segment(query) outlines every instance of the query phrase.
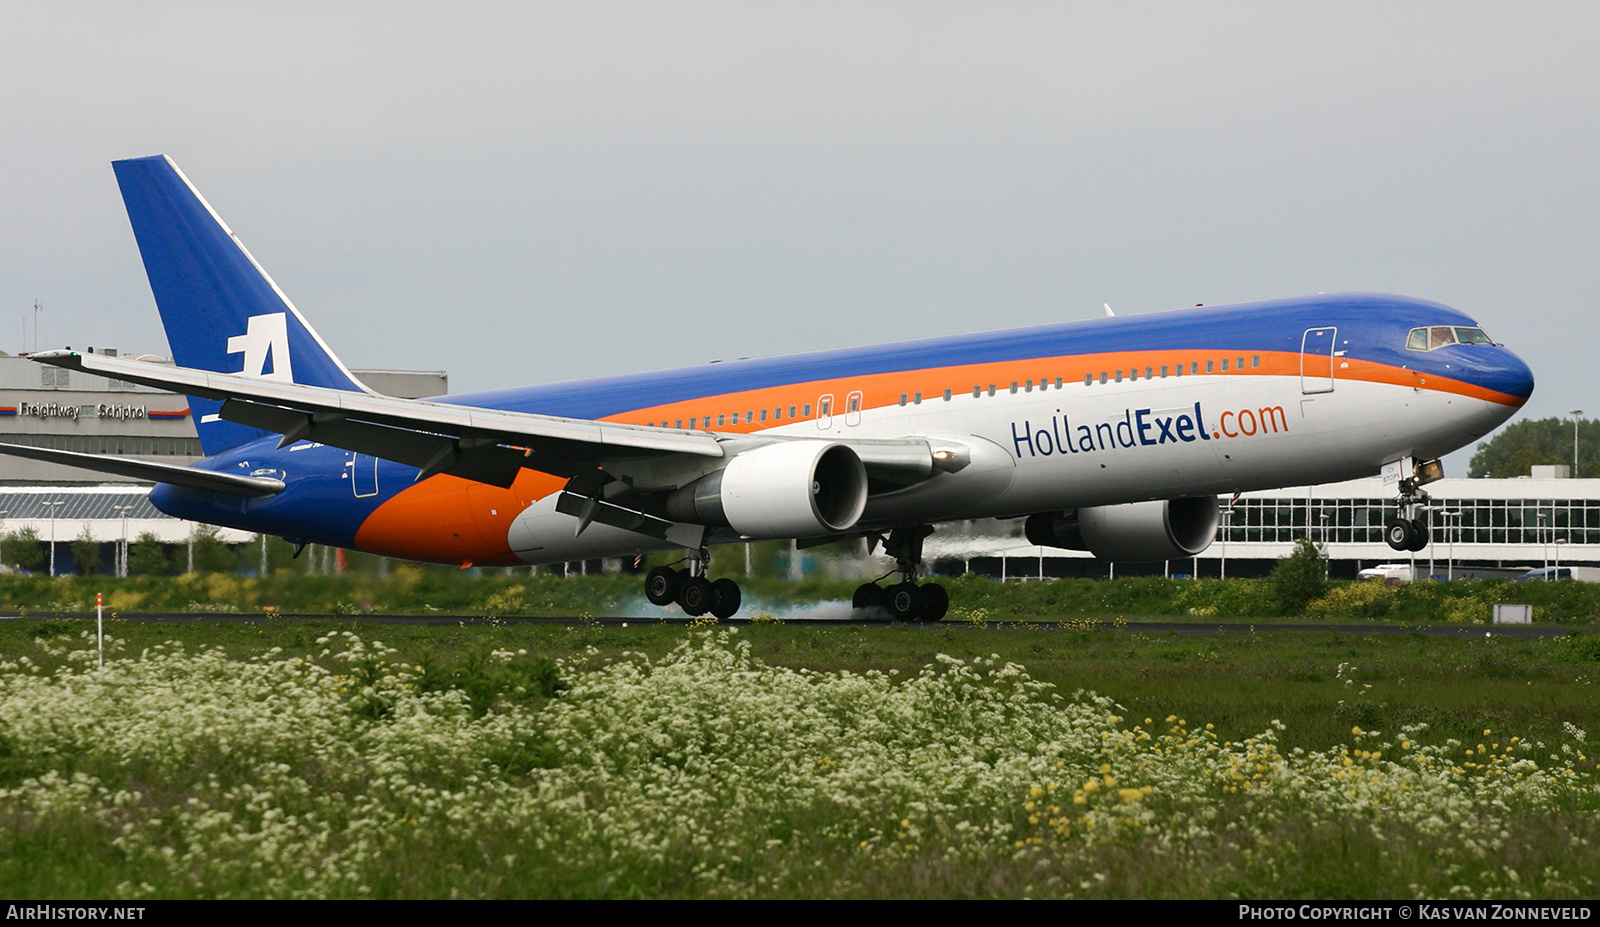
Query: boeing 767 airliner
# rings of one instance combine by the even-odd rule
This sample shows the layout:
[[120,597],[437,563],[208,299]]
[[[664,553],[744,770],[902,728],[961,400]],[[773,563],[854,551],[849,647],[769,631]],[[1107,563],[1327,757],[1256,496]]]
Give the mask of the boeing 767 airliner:
[[1424,484],[1442,474],[1437,459],[1491,432],[1527,401],[1534,386],[1528,366],[1465,314],[1437,303],[1389,295],[1338,294],[1107,318],[419,400],[377,395],[354,377],[168,157],[152,156],[113,164],[176,365],[65,351],[34,353],[33,360],[188,394],[205,458],[190,467],[0,444],[0,451],[155,481],[151,502],[172,516],[400,558],[467,565],[535,564],[683,549],[688,568],[655,568],[644,583],[651,602],[727,618],[739,610],[739,586],[707,575],[713,545],[756,539],[798,539],[802,545],[865,537],[897,559],[898,584],[861,586],[855,604],[911,620],[938,620],[949,606],[943,587],[919,581],[923,540],[942,522],[982,517],[1023,518],[1033,543],[1085,550],[1115,562],[1193,557],[1217,534],[1219,494],[1350,479],[1385,472],[1398,489],[1386,539],[1399,550],[1428,543]]

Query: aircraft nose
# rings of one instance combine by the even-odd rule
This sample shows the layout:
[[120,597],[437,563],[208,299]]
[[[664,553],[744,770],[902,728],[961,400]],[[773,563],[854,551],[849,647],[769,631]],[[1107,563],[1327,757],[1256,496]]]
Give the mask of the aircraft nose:
[[1503,393],[1517,397],[1521,400],[1518,405],[1524,403],[1530,398],[1534,388],[1534,376],[1528,365],[1517,355],[1508,349],[1500,348],[1501,356],[1492,369],[1493,382],[1485,384]]

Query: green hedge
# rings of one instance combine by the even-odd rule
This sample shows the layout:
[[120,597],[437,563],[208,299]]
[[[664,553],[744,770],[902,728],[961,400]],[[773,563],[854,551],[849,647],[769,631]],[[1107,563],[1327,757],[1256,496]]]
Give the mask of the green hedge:
[[[642,599],[642,577],[626,575],[560,577],[494,570],[461,571],[401,566],[385,577],[368,574],[313,575],[281,573],[262,578],[229,574],[191,574],[175,577],[0,576],[0,611],[91,612],[96,593],[103,593],[109,612],[150,613],[414,614],[656,616],[662,613]],[[1336,620],[1380,620],[1416,624],[1488,622],[1494,603],[1530,604],[1539,622],[1590,623],[1600,620],[1600,584],[1485,581],[1432,582],[1400,585],[1336,582],[1300,610],[1285,608],[1267,580],[1072,579],[1008,584],[970,574],[947,582],[952,604],[949,621],[974,617],[1006,622],[1108,616],[1239,619],[1304,618]],[[743,581],[747,616],[821,602],[849,602],[854,582],[753,578]]]

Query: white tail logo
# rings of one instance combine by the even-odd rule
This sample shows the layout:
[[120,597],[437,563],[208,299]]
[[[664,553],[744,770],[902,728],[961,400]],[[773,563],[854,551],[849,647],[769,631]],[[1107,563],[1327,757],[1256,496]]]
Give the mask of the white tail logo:
[[[244,354],[242,375],[293,383],[286,312],[279,312],[248,317],[246,334],[228,337],[227,354]],[[265,372],[270,356],[272,372]]]

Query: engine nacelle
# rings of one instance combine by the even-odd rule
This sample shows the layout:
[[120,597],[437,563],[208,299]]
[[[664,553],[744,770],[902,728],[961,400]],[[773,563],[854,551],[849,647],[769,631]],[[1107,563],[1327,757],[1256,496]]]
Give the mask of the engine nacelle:
[[726,467],[670,494],[667,500],[667,516],[674,521],[732,527],[745,537],[762,538],[814,537],[849,530],[861,516],[867,500],[867,475],[862,461],[848,446],[820,441],[788,441],[758,448],[735,455]]
[[1142,562],[1192,557],[1206,550],[1215,536],[1219,522],[1218,502],[1215,496],[1082,508],[1060,513],[1040,513],[1029,517],[1025,523],[1028,541],[1039,545],[1090,551],[1101,559],[1120,562]]

